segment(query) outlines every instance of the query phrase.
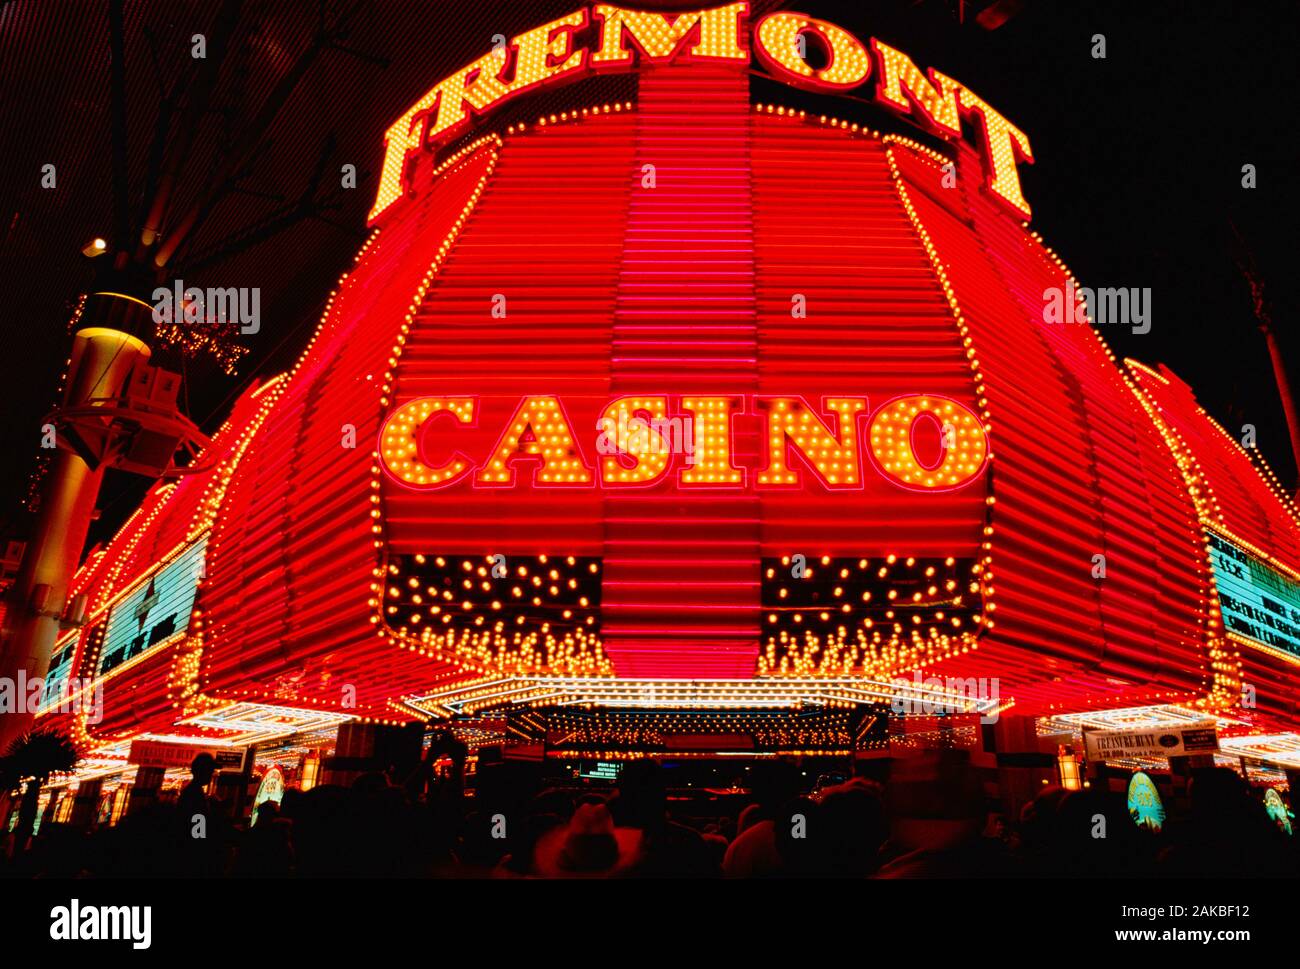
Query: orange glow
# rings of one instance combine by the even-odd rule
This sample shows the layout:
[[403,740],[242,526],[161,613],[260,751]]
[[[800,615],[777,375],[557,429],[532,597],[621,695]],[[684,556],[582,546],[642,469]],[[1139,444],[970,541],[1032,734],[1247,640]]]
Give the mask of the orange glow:
[[977,113],[982,121],[985,149],[985,167],[988,174],[988,186],[990,190],[1027,219],[1031,214],[1031,210],[1022,193],[1016,165],[1018,161],[1033,163],[1033,157],[1028,138],[994,109],[967,88],[961,86],[958,96],[962,108]]
[[453,483],[470,470],[473,461],[459,451],[440,467],[433,467],[426,464],[420,454],[418,439],[420,432],[428,420],[438,413],[451,413],[460,424],[471,424],[474,418],[474,401],[470,398],[439,398],[425,397],[410,402],[397,409],[387,420],[381,433],[380,453],[385,469],[397,479],[415,487],[441,486]]
[[[974,479],[983,468],[987,455],[987,444],[984,430],[977,416],[961,404],[941,397],[917,395],[899,398],[882,407],[875,415],[870,428],[871,451],[882,473],[904,486],[923,490],[950,489],[962,486]],[[928,417],[938,424],[941,442],[939,463],[931,468],[921,463],[915,451],[914,436],[917,419]]]
[[747,10],[747,4],[742,2],[712,9],[678,13],[671,18],[665,13],[628,10],[605,4],[595,5],[594,16],[602,21],[599,46],[590,59],[595,67],[627,67],[633,64],[633,53],[623,42],[629,38],[647,61],[658,62],[670,61],[680,54],[694,31],[699,37],[689,53],[692,58],[743,62],[748,60],[748,53],[741,45],[740,20]]
[[[793,13],[775,13],[761,19],[755,28],[756,50],[760,59],[770,70],[797,85],[845,90],[860,86],[870,74],[871,62],[868,52],[856,37],[831,23]],[[831,62],[824,68],[814,71],[799,54],[798,38],[805,34],[815,34],[829,51]]]
[[879,61],[877,100],[905,114],[916,115],[923,126],[929,127],[948,137],[960,137],[959,107],[957,95],[958,83],[938,72],[931,70],[932,83],[907,55],[873,38],[872,44]]
[[695,460],[693,465],[683,470],[680,477],[681,484],[733,485],[744,483],[744,471],[732,466],[731,433],[731,422],[737,399],[729,397],[684,397],[681,404],[682,409],[693,414],[694,424]]
[[[377,197],[368,218],[372,222],[404,194],[408,160],[427,143],[446,138],[470,120],[470,108],[482,113],[500,101],[551,79],[584,70],[586,62],[586,51],[573,51],[573,32],[587,24],[587,13],[584,9],[518,35],[508,47],[493,51],[439,82],[417,101],[385,133],[385,154]],[[512,47],[516,52],[513,80],[508,83],[501,81]],[[433,125],[429,125],[430,113],[435,111]]]
[[600,420],[601,432],[605,440],[619,452],[635,462],[633,467],[627,467],[626,461],[617,456],[606,456],[601,463],[601,480],[603,484],[647,484],[662,478],[667,471],[672,451],[672,442],[666,440],[659,429],[667,418],[667,398],[663,396],[623,397],[610,402]]
[[861,485],[860,457],[857,441],[857,416],[866,410],[867,398],[857,397],[826,399],[825,407],[838,415],[838,440],[833,436],[820,416],[799,397],[774,397],[761,399],[759,406],[766,412],[766,434],[768,442],[768,466],[756,476],[759,485],[800,485],[800,473],[786,464],[788,446],[793,445],[806,459],[822,482],[829,487],[857,487]]
[[479,484],[508,486],[514,483],[514,470],[509,463],[511,459],[521,456],[539,456],[542,460],[535,473],[537,483],[556,485],[589,485],[593,481],[591,470],[585,463],[558,398],[551,396],[531,396],[524,398],[494,448],[494,456],[479,473],[476,480]]

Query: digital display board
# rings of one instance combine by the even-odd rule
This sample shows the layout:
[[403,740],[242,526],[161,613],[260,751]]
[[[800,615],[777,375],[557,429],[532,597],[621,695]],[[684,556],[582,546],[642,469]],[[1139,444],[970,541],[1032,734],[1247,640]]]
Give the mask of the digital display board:
[[1266,646],[1300,658],[1300,582],[1211,530],[1208,535],[1224,624],[1227,630]]
[[615,781],[620,776],[623,765],[618,762],[597,761],[593,763],[583,761],[579,769],[578,776],[583,778]]
[[187,629],[195,601],[197,586],[202,574],[206,545],[205,537],[195,542],[175,558],[155,571],[129,594],[114,605],[110,611],[97,674],[102,675],[145,652],[158,644]]

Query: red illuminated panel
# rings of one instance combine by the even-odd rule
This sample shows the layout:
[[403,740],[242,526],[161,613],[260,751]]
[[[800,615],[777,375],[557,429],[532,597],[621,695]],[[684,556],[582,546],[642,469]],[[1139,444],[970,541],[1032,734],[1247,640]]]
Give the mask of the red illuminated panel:
[[[655,187],[638,178],[632,197],[620,276],[611,363],[613,392],[623,394],[670,390],[693,400],[694,413],[706,413],[704,400],[756,392],[758,339],[754,308],[754,247],[749,157],[751,135],[747,75],[735,69],[694,67],[646,73],[640,83],[636,133],[638,163],[655,165]],[[760,622],[760,506],[752,491],[720,487],[737,478],[724,459],[716,470],[698,464],[695,470],[707,486],[716,475],[718,485],[688,492],[669,483],[643,492],[607,493],[603,511],[605,519],[603,617],[606,650],[620,675],[639,677],[747,677],[753,675]],[[730,467],[753,466],[759,449],[758,430],[732,422]],[[695,448],[722,448],[721,430],[700,436],[697,425]]]
[[[1156,372],[1134,363],[1130,369],[1153,409],[1153,413],[1184,457],[1189,483],[1199,490],[1200,511],[1205,521],[1230,533],[1235,543],[1252,546],[1254,551],[1294,570],[1300,562],[1300,533],[1292,507],[1281,495],[1262,460],[1258,468],[1243,449],[1197,404],[1190,388],[1165,367]],[[1294,723],[1300,710],[1300,666],[1286,656],[1230,640],[1229,645],[1239,658],[1243,687],[1254,700],[1254,713],[1281,717],[1286,724]]]
[[[322,326],[290,378],[230,486],[209,550],[210,582],[203,591],[206,641],[198,678],[203,692],[336,708],[351,699],[349,686],[355,689],[357,706],[378,702],[402,687],[416,667],[436,675],[429,661],[395,648],[375,635],[370,602],[378,556],[371,453],[386,409],[381,399],[390,355],[418,287],[491,166],[495,149],[487,146],[458,160],[420,200],[380,232],[336,294]],[[348,429],[355,431],[355,449],[343,446]]]
[[[928,393],[957,401],[961,415],[976,406],[972,375],[949,308],[896,194],[879,143],[753,113],[743,73],[695,65],[645,74],[634,124],[617,113],[539,128],[511,138],[490,186],[427,296],[398,364],[394,409],[403,425],[383,445],[408,463],[381,481],[389,549],[394,555],[458,555],[475,564],[490,556],[578,555],[600,561],[600,634],[617,674],[637,677],[746,677],[753,674],[762,624],[761,562],[781,555],[978,557],[984,517],[983,486],[944,493],[889,480],[868,444],[871,414]],[[694,422],[697,463],[676,452],[629,487],[609,486],[620,467],[593,449],[598,417],[623,397]],[[810,439],[794,436],[783,454],[799,481],[772,473],[763,419],[776,400],[804,407],[842,439],[834,402],[858,401],[855,447],[839,452],[853,470],[836,482],[808,456]],[[547,419],[563,422],[565,455],[577,448],[579,469],[570,482],[536,458],[511,458]],[[939,455],[937,421],[928,441],[923,422],[912,436],[929,463]],[[820,191],[806,181],[809,164],[830,175]],[[810,316],[791,315],[794,293],[812,307]],[[602,162],[589,170],[573,163],[578,152]],[[436,467],[451,477],[419,479]]]
[[1300,720],[1300,670],[1295,663],[1275,654],[1256,649],[1243,644],[1239,649],[1242,671],[1242,682],[1248,687],[1255,706],[1252,712],[1279,718],[1279,723],[1289,730]]
[[[847,392],[867,396],[872,413],[895,398],[925,393],[944,395],[977,410],[972,374],[950,309],[920,241],[894,189],[882,144],[874,138],[760,113],[754,153],[754,209],[759,252],[756,280],[760,332],[759,381],[763,393],[799,391],[811,401]],[[978,557],[988,484],[984,480],[956,492],[929,493],[898,486],[867,466],[860,490],[828,496],[815,486],[761,494],[764,555],[900,556]],[[792,299],[797,293],[806,299],[806,318],[792,316]]]
[[[1095,330],[1089,326],[1048,326],[1041,327],[1057,357],[1080,386],[1100,495],[1108,577],[1101,583],[1101,616],[1108,643],[1106,670],[1110,672],[1126,661],[1155,665],[1150,683],[1181,690],[1209,673],[1205,648],[1208,578],[1193,505],[1169,448],[1152,425]],[[1044,289],[1065,286],[1067,274],[1021,229],[1003,217],[995,224],[988,209],[975,205],[977,228],[1030,321],[1041,320]]]
[[[484,197],[424,299],[397,365],[394,406],[425,396],[474,398],[474,425],[456,425],[448,415],[427,429],[431,460],[441,464],[456,449],[480,463],[490,453],[525,395],[559,396],[588,463],[595,464],[596,419],[610,395],[609,350],[633,159],[632,115],[612,112],[570,123],[537,128],[509,139]],[[477,472],[443,490],[427,494],[384,479],[382,492],[388,550],[393,554],[600,554],[600,496],[594,488],[534,488],[529,463],[523,462],[513,487],[495,487],[476,482]]]
[[1268,482],[1240,444],[1206,414],[1196,401],[1191,388],[1163,366],[1158,375],[1142,367],[1133,367],[1134,375],[1163,420],[1194,459],[1199,482],[1209,489],[1204,510],[1208,521],[1222,525],[1231,533],[1295,570],[1300,570],[1300,532],[1293,506],[1280,497],[1275,485]]
[[89,596],[88,613],[98,610],[199,531],[209,526],[211,521],[206,499],[211,495],[214,481],[222,476],[222,464],[229,460],[243,433],[265,402],[252,393],[246,393],[238,400],[209,447],[197,461],[201,471],[155,485],[137,510],[119,530],[102,553],[94,553],[78,571],[70,588],[70,595],[85,591]]
[[[1069,680],[1079,678],[1078,698],[1101,704],[1135,692],[1149,699],[1203,695],[1212,684],[1204,653],[1208,579],[1193,508],[1171,454],[1144,416],[1137,401],[1090,327],[1050,326],[1042,322],[1042,293],[1047,286],[1064,286],[1064,274],[1020,227],[1003,216],[981,189],[967,190],[959,197],[941,187],[939,167],[899,157],[915,211],[942,256],[987,386],[995,461],[993,523],[995,628],[973,664],[1015,680],[1028,655],[1038,656],[1037,671],[1023,671],[1027,679],[1059,676],[1048,692],[1070,692]],[[1107,579],[1092,579],[1093,555],[1107,557]],[[963,206],[976,231],[953,215]],[[962,166],[976,163],[971,151],[962,150]],[[1006,653],[1001,646],[1015,646],[1027,653]]]
[[87,725],[87,734],[98,742],[108,742],[146,730],[165,730],[177,719],[177,712],[167,689],[176,652],[176,644],[150,652],[121,675],[111,678],[104,686],[104,715],[101,722]]
[[[136,547],[158,549],[157,553],[140,553],[141,562],[147,554],[155,555],[147,567],[152,567],[185,540],[187,536],[209,526],[212,512],[220,500],[221,485],[241,457],[239,447],[267,403],[251,390],[241,396],[207,450],[197,460],[205,470],[182,478],[157,516],[136,536]],[[175,661],[180,642],[153,651],[106,681],[103,721],[85,724],[88,735],[97,740],[110,740],[146,729],[164,729],[176,719]],[[97,667],[98,629],[107,616],[103,614],[83,630],[82,642],[74,670],[85,678]]]
[[[743,67],[680,63],[644,71],[635,110],[598,110],[532,126],[454,157],[364,248],[295,370],[263,398],[271,409],[220,499],[200,601],[201,654],[124,672],[131,702],[104,729],[167,721],[183,694],[337,708],[353,686],[361,713],[386,716],[390,698],[450,681],[517,672],[706,679],[828,672],[810,649],[773,657],[769,633],[804,611],[824,643],[836,624],[866,621],[868,608],[816,619],[842,583],[862,602],[950,581],[969,594],[942,618],[961,632],[931,648],[885,643],[845,668],[875,674],[944,654],[942,673],[996,676],[1023,711],[1193,700],[1234,686],[1232,662],[1210,670],[1209,583],[1197,512],[1170,450],[1090,328],[1042,323],[1043,289],[1066,284],[1065,271],[974,177],[944,189],[938,160],[918,147],[751,106]],[[204,488],[183,482],[160,517],[157,493],[114,541],[112,565],[91,564],[86,584],[120,590],[208,512]],[[964,488],[926,487],[942,452],[939,423],[922,417],[908,430],[917,460],[880,452],[873,424],[931,397],[982,423]],[[650,415],[694,418],[698,461],[611,458],[597,450],[598,420],[621,397]],[[394,460],[419,460],[405,482],[389,463],[384,422],[420,411],[429,421]],[[1258,498],[1260,523],[1245,537],[1291,563],[1300,542]],[[517,648],[554,613],[569,623],[560,655]],[[525,601],[514,612],[484,564],[499,553]],[[440,584],[456,588],[450,621],[430,637],[430,598]],[[793,587],[785,558],[799,554],[820,570],[812,581]],[[424,468],[452,468],[447,481],[418,480]],[[986,617],[994,624],[973,650],[969,636]],[[1093,555],[1107,556],[1107,578],[1092,578]],[[1283,684],[1284,670],[1259,669],[1260,682]],[[960,150],[963,171],[979,163],[974,149]],[[492,637],[507,614],[517,635]]]

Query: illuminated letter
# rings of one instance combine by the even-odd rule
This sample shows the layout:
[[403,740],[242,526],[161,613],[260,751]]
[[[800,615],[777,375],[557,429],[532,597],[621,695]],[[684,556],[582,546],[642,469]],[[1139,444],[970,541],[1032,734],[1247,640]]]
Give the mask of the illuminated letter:
[[988,188],[1028,220],[1031,214],[1030,207],[1022,195],[1016,165],[1022,160],[1032,164],[1034,160],[1027,137],[990,106],[967,88],[961,86],[958,95],[962,108],[977,112],[982,120],[985,157],[984,162],[988,177]]
[[624,33],[634,43],[646,60],[653,62],[669,61],[678,55],[692,31],[699,25],[699,37],[689,55],[692,59],[700,59],[748,62],[748,53],[740,45],[741,34],[740,23],[748,4],[741,2],[713,9],[676,14],[671,23],[664,13],[627,10],[605,4],[596,5],[593,13],[603,21],[599,46],[590,59],[596,68],[629,67],[633,64],[633,52],[624,46]]
[[429,91],[389,128],[385,135],[385,154],[377,197],[368,218],[371,223],[384,211],[404,194],[407,162],[409,157],[421,148],[426,124],[425,114],[439,103],[445,81]]
[[437,111],[427,133],[426,140],[431,143],[451,135],[470,119],[470,109],[480,113],[509,94],[511,88],[500,79],[510,55],[506,49],[493,51],[452,75],[442,83]]
[[756,476],[759,485],[800,485],[800,473],[787,465],[787,439],[805,458],[823,484],[832,488],[855,488],[861,485],[860,457],[856,435],[858,414],[867,408],[866,398],[831,398],[824,400],[825,408],[839,415],[839,439],[832,435],[819,415],[799,397],[768,397],[760,399],[759,407],[766,410],[766,431],[768,442],[768,466]]
[[523,399],[495,446],[490,463],[481,470],[476,479],[479,484],[509,486],[514,483],[514,470],[510,464],[511,459],[521,456],[541,456],[541,462],[536,471],[535,483],[562,486],[591,484],[592,476],[570,431],[569,423],[557,398],[553,396],[534,396]]
[[731,464],[731,421],[735,399],[728,397],[687,397],[682,399],[681,408],[694,415],[694,464],[683,470],[679,480],[686,485],[736,485],[744,483],[744,472]]
[[439,467],[428,466],[422,459],[418,440],[421,430],[429,419],[438,413],[451,413],[460,424],[473,424],[474,402],[472,398],[444,398],[424,397],[410,401],[392,413],[381,430],[380,455],[384,467],[394,478],[409,486],[428,489],[445,487],[458,480],[472,469],[473,462],[461,452],[455,452],[448,461]]
[[[582,10],[517,36],[510,42],[517,50],[513,80],[508,85],[500,80],[511,50],[502,46],[437,84],[388,129],[385,136],[385,155],[377,197],[368,218],[372,222],[402,195],[408,158],[426,143],[447,137],[470,117],[466,105],[480,112],[504,98],[553,77],[581,70],[585,67],[585,52],[571,52],[573,32],[587,24],[587,11]],[[436,106],[437,112],[433,126],[426,132],[429,114]]]
[[[793,13],[772,13],[760,20],[755,29],[757,53],[761,61],[770,71],[797,86],[838,90],[846,90],[859,86],[870,74],[871,61],[867,51],[856,37],[831,23]],[[829,52],[830,60],[825,68],[814,71],[800,55],[798,40],[800,34],[815,33]]]
[[[981,472],[987,456],[987,446],[984,429],[977,416],[961,404],[943,397],[929,396],[908,396],[891,401],[878,411],[870,426],[871,451],[880,470],[887,477],[902,485],[918,490],[951,490],[967,484]],[[936,425],[939,460],[932,468],[924,466],[916,455],[913,439],[917,420],[928,416]]]
[[[599,422],[602,435],[616,453],[601,459],[601,482],[606,485],[644,485],[652,483],[663,477],[667,470],[673,447],[660,430],[667,422],[667,398],[662,396],[641,397],[622,397],[610,402]],[[635,462],[631,468],[626,465],[624,458],[632,458]]]
[[949,137],[959,137],[961,133],[957,97],[958,83],[934,70],[930,71],[931,83],[908,56],[873,38],[871,42],[876,52],[879,65],[877,100],[905,114],[918,114],[921,124]]
[[573,33],[587,25],[587,11],[584,9],[519,35],[511,41],[517,50],[513,79],[509,86],[510,93],[515,94],[549,79],[583,70],[586,65],[586,51],[573,52]]

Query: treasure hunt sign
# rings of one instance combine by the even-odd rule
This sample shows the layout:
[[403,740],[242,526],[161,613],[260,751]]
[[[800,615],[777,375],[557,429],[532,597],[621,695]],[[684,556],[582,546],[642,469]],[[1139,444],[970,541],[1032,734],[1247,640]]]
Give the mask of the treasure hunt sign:
[[1027,218],[1031,211],[1021,192],[1017,163],[1033,161],[1029,138],[968,87],[936,70],[922,71],[908,55],[874,38],[864,40],[831,23],[793,12],[772,12],[749,25],[749,4],[741,2],[702,10],[673,13],[631,10],[606,4],[595,4],[501,42],[490,52],[439,81],[394,122],[385,135],[385,154],[379,188],[370,216],[372,223],[407,193],[415,159],[424,151],[435,151],[466,131],[478,118],[528,92],[576,81],[595,73],[624,72],[676,62],[730,63],[744,69],[755,63],[774,79],[807,90],[867,98],[935,135],[948,140],[962,139],[962,121],[969,120],[978,133],[987,188],[1016,214]]
[[1086,748],[1089,761],[1148,759],[1210,754],[1218,750],[1216,725],[1212,720],[1197,724],[1157,727],[1139,730],[1110,730],[1085,732]]
[[212,756],[218,770],[237,770],[241,768],[245,754],[245,748],[215,747],[157,741],[133,740],[127,762],[144,767],[159,767],[167,769],[189,768],[195,758],[202,753]]

